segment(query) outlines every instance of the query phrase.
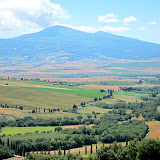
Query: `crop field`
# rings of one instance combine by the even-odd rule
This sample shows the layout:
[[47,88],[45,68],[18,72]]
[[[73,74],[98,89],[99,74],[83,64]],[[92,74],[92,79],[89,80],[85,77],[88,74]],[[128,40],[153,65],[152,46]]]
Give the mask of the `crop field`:
[[47,132],[47,131],[51,132],[50,131],[54,132],[54,129],[57,127],[52,126],[54,127],[49,126],[45,127],[37,126],[35,127],[3,127],[1,131],[1,136],[2,134],[11,135],[20,134],[31,133],[35,133],[35,131],[41,132],[43,131]]
[[[68,134],[64,134],[59,132],[55,132],[54,129],[58,126],[49,126],[45,127],[39,126],[35,126],[37,127],[6,127],[2,128],[1,132],[0,133],[1,136],[4,141],[7,141],[8,137],[11,140],[17,140],[21,139],[22,140],[26,140],[30,139],[34,140],[38,138],[56,138],[60,137],[62,138],[66,136]],[[89,125],[85,125],[84,124],[80,125],[70,125],[62,126],[62,129],[69,128],[78,128],[83,126],[91,128],[93,125],[94,124]],[[4,135],[6,136],[2,136],[2,135],[6,134]],[[35,133],[36,132],[38,133]]]
[[[47,132],[52,132],[52,134],[57,126],[46,126],[48,127],[40,126],[36,126],[34,127],[3,127],[1,130],[0,135],[4,135],[2,134],[9,135],[21,134],[30,133],[35,133],[35,131],[39,131],[37,132],[40,133],[44,131]],[[91,128],[93,125],[94,124],[89,125],[85,125],[83,124],[81,125],[70,125],[62,126],[61,125],[62,129],[69,128],[78,128],[83,126]]]
[[72,94],[62,93],[52,92],[52,89],[49,90],[44,88],[44,89],[39,88],[34,90],[33,88],[27,89],[29,88],[22,88],[6,86],[0,86],[0,91],[1,89],[0,96],[0,103],[13,104],[27,106],[37,107],[44,108],[44,107],[49,108],[53,107],[58,108],[58,107],[65,108],[72,108],[73,104],[75,104],[79,105],[81,103],[79,102],[88,101],[92,99]]
[[149,128],[149,132],[146,137],[147,138],[160,138],[160,121],[150,121],[145,123],[148,124]]

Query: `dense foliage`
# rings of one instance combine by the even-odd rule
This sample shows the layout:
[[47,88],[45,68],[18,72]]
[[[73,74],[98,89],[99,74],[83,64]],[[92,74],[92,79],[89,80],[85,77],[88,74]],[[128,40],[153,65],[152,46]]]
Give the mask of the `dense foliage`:
[[[131,141],[128,145],[124,146],[115,142],[111,145],[107,147],[101,147],[97,152],[97,153],[87,156],[83,157],[79,154],[74,155],[74,154],[57,155],[43,154],[30,154],[24,159],[27,160],[32,159],[37,160],[41,159],[42,160],[159,160],[160,154],[160,140],[148,139],[143,140],[138,142],[134,141]],[[63,154],[62,151],[61,154]]]
[[13,156],[14,151],[10,149],[6,146],[3,146],[1,143],[0,146],[0,160],[9,158]]
[[160,141],[158,140],[150,139],[146,139],[139,142],[134,142],[136,141],[131,142],[128,146],[124,147],[120,145],[117,145],[117,143],[115,143],[112,145],[108,147],[104,147],[99,150],[98,149],[97,156],[97,160],[133,160],[159,160],[160,154]]
[[[148,125],[147,125],[142,121],[133,120],[129,120],[129,122],[119,124],[116,122],[108,121],[106,117],[107,117],[107,114],[106,114],[101,118],[101,122],[93,126],[92,129],[84,127],[84,126],[78,129],[66,129],[61,132],[72,135],[74,134],[87,135],[91,135],[91,137],[94,137],[96,134],[97,139],[103,143],[112,143],[113,141],[122,142],[130,140],[134,140],[132,139],[137,138],[140,140],[143,138],[144,138],[148,131]],[[89,139],[88,140],[89,142]]]
[[89,124],[93,124],[94,121],[97,121],[94,119],[95,120],[88,118],[82,120],[83,117],[81,118],[80,119],[78,115],[77,118],[78,119],[65,117],[64,118],[60,118],[52,119],[54,118],[47,119],[43,119],[39,117],[35,119],[33,117],[29,116],[27,117],[21,118],[15,119],[17,120],[12,120],[8,121],[0,122],[0,127],[10,126],[11,127],[15,126],[18,127],[23,127],[40,126],[57,126],[72,125],[85,124],[83,123],[89,122]]
[[[119,102],[115,104],[107,104],[103,102],[97,102],[96,105],[98,107],[106,109],[112,109],[112,111],[107,112],[112,114],[114,113],[116,114],[115,119],[119,121],[127,120],[134,116],[137,117],[138,117],[141,113],[145,120],[145,121],[156,120],[160,121],[160,112],[157,112],[157,108],[160,104],[160,97],[158,97],[146,102],[128,102],[130,103],[123,102]],[[132,113],[130,114],[126,114],[126,109],[128,109],[132,110]],[[107,118],[108,120],[110,116],[111,118],[112,116],[112,115],[108,115]]]

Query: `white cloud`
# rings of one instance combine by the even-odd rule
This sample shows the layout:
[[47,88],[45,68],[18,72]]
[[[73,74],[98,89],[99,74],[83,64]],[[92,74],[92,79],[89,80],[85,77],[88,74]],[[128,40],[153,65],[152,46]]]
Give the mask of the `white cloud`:
[[101,31],[110,32],[121,32],[128,31],[131,29],[128,27],[118,27],[104,26],[106,27],[101,27],[100,29]]
[[66,12],[59,4],[54,4],[47,0],[0,0],[0,37],[10,37],[19,35],[27,33],[30,33],[38,31],[55,24],[58,18],[69,18],[69,14],[68,16]]
[[149,23],[151,24],[157,24],[157,22],[156,21],[152,21],[152,22]]
[[115,27],[107,26],[98,28],[87,26],[75,26],[64,24],[58,24],[56,25],[61,25],[67,27],[77,30],[91,33],[94,33],[98,31],[111,32],[121,32],[128,31],[131,29],[127,27]]
[[145,27],[139,27],[138,30],[145,30]]
[[123,19],[124,24],[125,23],[127,23],[131,22],[136,21],[136,17],[132,16],[128,17],[127,17]]
[[113,13],[108,13],[108,15],[107,13],[105,17],[110,17],[111,18],[116,17],[118,16]]
[[80,26],[74,26],[66,24],[58,24],[56,25],[61,25],[67,27],[77,30],[91,33],[97,32],[99,30],[97,28],[88,26],[82,26],[84,25]]
[[113,22],[118,22],[120,21],[116,18],[117,16],[113,13],[109,13],[109,14],[104,15],[106,16],[99,16],[98,19],[99,22],[108,22],[106,23]]

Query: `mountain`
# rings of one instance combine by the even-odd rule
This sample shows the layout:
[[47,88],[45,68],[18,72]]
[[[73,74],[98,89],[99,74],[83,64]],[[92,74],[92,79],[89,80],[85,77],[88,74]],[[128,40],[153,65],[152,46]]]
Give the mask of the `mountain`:
[[25,35],[19,37],[8,39],[0,39],[0,62],[5,65],[10,64],[10,65],[27,63],[42,62],[47,63],[47,56],[49,60],[53,59],[55,63],[62,63],[68,61],[73,61],[83,59],[99,59],[104,60],[110,58],[122,59],[141,60],[147,59],[156,58],[160,57],[160,44],[156,44],[142,41],[135,39],[119,36],[104,32],[88,33],[57,25],[43,30],[39,32]]

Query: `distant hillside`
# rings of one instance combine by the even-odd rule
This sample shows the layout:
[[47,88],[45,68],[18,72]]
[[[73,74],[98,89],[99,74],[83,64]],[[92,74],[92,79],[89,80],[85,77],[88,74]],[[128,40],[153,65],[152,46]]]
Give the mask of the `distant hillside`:
[[36,33],[24,35],[19,37],[8,39],[0,39],[0,58],[1,64],[6,65],[14,65],[18,64],[22,65],[25,63],[29,63],[40,62],[47,63],[48,57],[50,57],[48,61],[52,60],[56,63],[61,63],[65,62],[78,60],[83,59],[92,59],[107,60],[108,58],[125,59],[131,59],[136,60],[156,58],[160,57],[160,45],[152,43],[142,41],[130,38],[119,36],[104,32],[88,33],[79,31],[69,28],[62,26],[54,26],[41,31]]

